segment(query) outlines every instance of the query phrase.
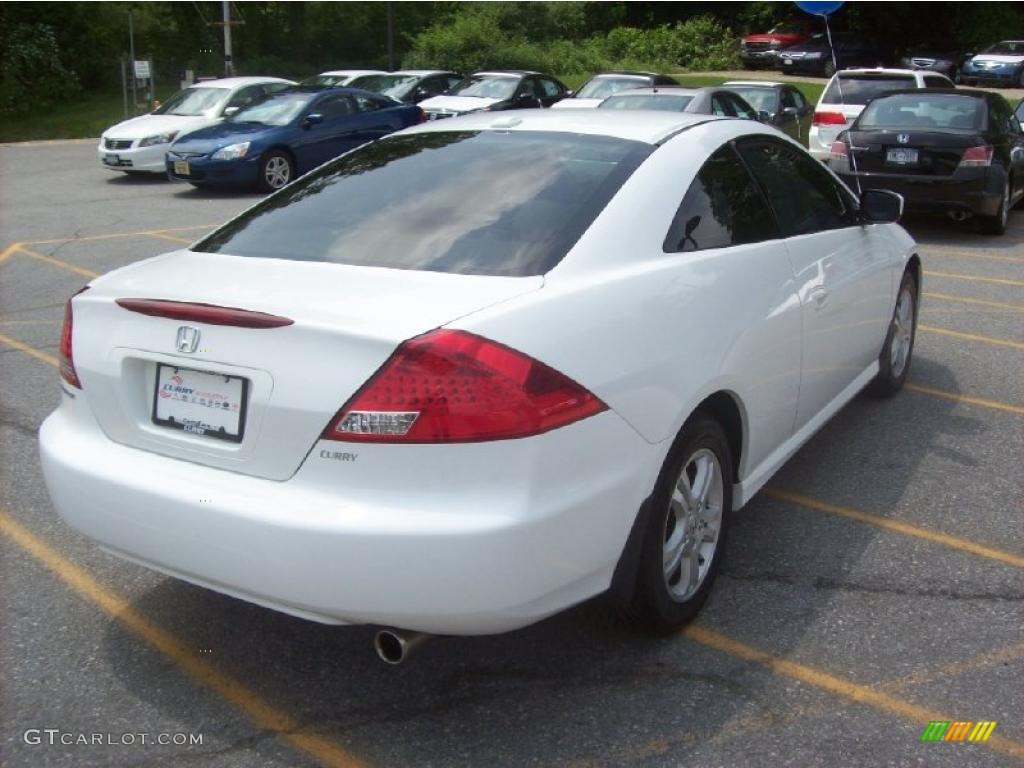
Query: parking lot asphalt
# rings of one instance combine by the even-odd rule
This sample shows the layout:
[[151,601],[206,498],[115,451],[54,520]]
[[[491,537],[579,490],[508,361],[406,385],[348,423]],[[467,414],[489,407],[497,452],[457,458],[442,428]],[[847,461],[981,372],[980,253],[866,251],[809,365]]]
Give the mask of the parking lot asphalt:
[[[678,636],[643,638],[622,628],[599,599],[522,630],[493,637],[434,639],[398,669],[381,664],[371,650],[372,627],[323,627],[188,585],[109,556],[62,524],[51,507],[40,474],[35,431],[60,399],[56,361],[64,301],[92,275],[184,245],[260,198],[257,194],[202,192],[163,180],[116,176],[98,167],[91,141],[0,147],[0,762],[7,766],[563,766],[1004,766],[1024,763],[1024,249],[1024,211],[1014,211],[1006,237],[987,237],[941,219],[905,222],[919,242],[925,271],[920,330],[908,388],[892,400],[855,399],[797,454],[735,519],[723,572],[702,615]],[[930,720],[998,722],[987,743],[921,742]],[[140,734],[202,734],[202,745],[143,745]],[[101,744],[59,743],[69,739],[101,734]],[[60,729],[52,746],[44,729]]]

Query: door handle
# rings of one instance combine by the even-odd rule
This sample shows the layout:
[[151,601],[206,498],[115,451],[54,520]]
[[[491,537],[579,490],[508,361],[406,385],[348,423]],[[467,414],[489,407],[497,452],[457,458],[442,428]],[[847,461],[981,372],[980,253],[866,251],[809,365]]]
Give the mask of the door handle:
[[813,288],[810,295],[817,309],[821,309],[825,307],[828,301],[829,295],[829,291],[823,287],[819,287]]

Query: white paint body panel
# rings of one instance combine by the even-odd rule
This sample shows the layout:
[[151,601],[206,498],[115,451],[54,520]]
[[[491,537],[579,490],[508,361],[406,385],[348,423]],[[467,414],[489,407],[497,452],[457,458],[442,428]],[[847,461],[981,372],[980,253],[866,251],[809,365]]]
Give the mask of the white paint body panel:
[[[639,508],[650,493],[673,439],[698,404],[712,393],[728,393],[739,407],[744,430],[734,504],[743,505],[788,457],[871,378],[895,298],[892,284],[915,245],[898,225],[856,227],[816,236],[681,254],[664,254],[661,243],[683,195],[706,158],[725,141],[748,134],[781,135],[750,122],[666,113],[590,113],[522,110],[500,130],[556,130],[607,134],[663,144],[639,167],[560,263],[543,277],[490,278],[176,252],[104,275],[74,301],[74,357],[84,390],[69,392],[39,433],[43,471],[55,506],[69,523],[111,551],[169,574],[275,609],[325,622],[384,624],[443,634],[482,634],[521,627],[607,589]],[[321,441],[318,436],[332,416],[402,340],[439,326],[464,329],[511,346],[559,370],[602,398],[610,410],[537,437],[462,445],[386,445]],[[254,394],[246,438],[238,447],[165,431],[148,423],[149,372],[159,360],[249,377]],[[295,325],[258,331],[205,325],[196,355],[178,355],[173,346],[178,321],[136,315],[112,304],[116,297],[162,298],[214,303],[288,316]],[[487,128],[500,117],[483,114],[459,118],[458,129]],[[821,285],[832,288],[826,312],[807,304]],[[443,120],[408,132],[450,130]],[[204,282],[193,280],[200,260]]]

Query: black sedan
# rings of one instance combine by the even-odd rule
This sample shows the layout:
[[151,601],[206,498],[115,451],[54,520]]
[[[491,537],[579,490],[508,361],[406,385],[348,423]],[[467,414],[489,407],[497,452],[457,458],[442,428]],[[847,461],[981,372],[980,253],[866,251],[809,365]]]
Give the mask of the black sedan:
[[598,104],[598,109],[639,110],[656,110],[735,117],[756,120],[761,119],[757,111],[745,100],[730,89],[718,87],[691,88],[676,86],[622,90]]
[[[835,72],[837,67],[833,61],[833,51],[825,34],[820,33],[813,36],[810,40],[782,50],[778,56],[778,67],[786,74],[807,74],[831,77]],[[891,57],[890,53],[880,44],[856,35],[833,33],[832,38],[836,62],[839,68],[885,66]]]
[[529,108],[549,107],[567,96],[569,92],[565,85],[552,76],[537,72],[520,70],[483,71],[472,74],[453,87],[445,94],[424,100],[419,104],[429,119],[434,120],[483,110],[494,111]]
[[757,111],[763,122],[777,128],[806,145],[811,124],[814,108],[797,88],[790,84],[762,81],[729,81],[722,86],[739,95]]
[[980,90],[898,90],[870,102],[848,131],[843,132],[831,148],[829,164],[851,187],[885,189],[902,194],[908,211],[945,212],[957,220],[973,216],[980,230],[993,235],[1005,232],[1009,210],[1024,197],[1024,132],[1002,96]]
[[464,75],[442,70],[405,70],[369,76],[363,79],[358,87],[385,95],[407,104],[417,104],[426,99],[446,93],[464,79]]

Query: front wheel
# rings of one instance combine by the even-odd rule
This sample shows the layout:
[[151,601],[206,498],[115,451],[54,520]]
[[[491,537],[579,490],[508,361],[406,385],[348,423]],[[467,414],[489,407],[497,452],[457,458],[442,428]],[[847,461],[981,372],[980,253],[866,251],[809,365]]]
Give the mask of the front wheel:
[[900,286],[895,309],[879,359],[879,371],[868,387],[869,393],[882,397],[892,396],[902,388],[908,376],[916,334],[917,310],[917,286],[914,276],[908,271],[903,276]]
[[685,424],[663,468],[651,500],[639,558],[633,594],[621,608],[621,613],[628,623],[646,630],[661,633],[673,631],[693,619],[707,598],[721,563],[732,506],[732,458],[727,439],[718,422],[698,411]]
[[261,191],[272,192],[280,189],[287,185],[293,179],[295,174],[294,163],[288,154],[280,150],[270,150],[262,158],[260,162],[258,184]]

